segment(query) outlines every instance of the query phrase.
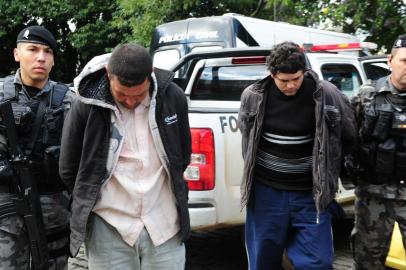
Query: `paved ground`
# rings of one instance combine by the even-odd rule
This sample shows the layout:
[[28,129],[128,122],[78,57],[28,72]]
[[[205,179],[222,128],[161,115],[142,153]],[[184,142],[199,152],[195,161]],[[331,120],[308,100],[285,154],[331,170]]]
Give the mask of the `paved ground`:
[[[242,246],[241,239],[241,228],[227,229],[217,230],[213,232],[193,232],[191,239],[186,243],[187,255],[186,270],[246,270],[247,268],[245,251]],[[334,228],[335,239],[335,251],[334,270],[352,270],[352,258],[349,246],[348,237],[352,226],[351,221],[337,224]],[[87,269],[87,263],[85,258],[84,249],[82,248],[79,253],[78,257],[69,261],[69,270],[80,270]]]

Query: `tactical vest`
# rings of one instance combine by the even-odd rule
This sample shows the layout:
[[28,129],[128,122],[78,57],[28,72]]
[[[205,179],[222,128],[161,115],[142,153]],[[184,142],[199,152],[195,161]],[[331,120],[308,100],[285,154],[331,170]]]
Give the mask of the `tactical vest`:
[[[376,93],[373,100],[364,110],[364,118],[361,124],[360,134],[361,140],[359,156],[365,180],[373,184],[406,184],[406,98],[397,96],[389,92]],[[375,88],[379,89],[379,85]]]
[[[19,145],[29,157],[32,161],[32,174],[37,181],[40,192],[56,191],[62,189],[62,183],[59,177],[58,169],[59,149],[61,139],[64,116],[64,112],[63,101],[69,88],[63,84],[51,82],[51,89],[47,94],[42,96],[38,99],[28,98],[28,101],[19,100],[17,87],[14,83],[14,76],[9,76],[4,79],[3,84],[0,84],[0,92],[3,96],[2,99],[7,100],[11,100],[18,136],[17,140]],[[37,134],[32,136],[33,132]]]

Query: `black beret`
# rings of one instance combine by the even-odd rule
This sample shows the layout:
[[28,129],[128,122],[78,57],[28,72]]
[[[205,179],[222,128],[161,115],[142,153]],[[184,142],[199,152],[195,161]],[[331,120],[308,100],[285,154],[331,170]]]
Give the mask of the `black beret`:
[[43,27],[39,26],[30,26],[25,28],[18,34],[16,43],[24,42],[29,43],[36,43],[46,45],[50,47],[53,51],[54,54],[56,54],[57,47],[55,38],[54,37],[50,31]]
[[393,48],[399,48],[406,47],[406,34],[405,34],[398,36],[397,40],[394,43]]

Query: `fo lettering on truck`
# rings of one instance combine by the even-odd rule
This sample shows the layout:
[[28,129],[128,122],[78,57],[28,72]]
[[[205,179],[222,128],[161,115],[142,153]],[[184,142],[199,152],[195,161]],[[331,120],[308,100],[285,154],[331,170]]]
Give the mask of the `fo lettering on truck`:
[[[243,168],[243,164],[241,148],[241,137],[237,124],[237,117],[240,104],[240,95],[247,86],[268,75],[266,61],[270,48],[251,47],[253,48],[235,48],[212,51],[191,53],[185,56],[174,66],[173,71],[177,72],[178,76],[175,80],[184,90],[188,100],[189,110],[189,118],[192,136],[192,152],[191,162],[184,174],[189,186],[189,209],[192,229],[203,229],[241,224],[245,222],[245,211],[241,211],[240,204],[240,186]],[[367,80],[364,69],[358,57],[351,55],[342,55],[326,53],[306,53],[308,64],[320,77],[335,84],[349,96],[358,90],[359,86]],[[348,212],[352,211],[354,196],[352,189],[345,189],[341,184],[337,196],[337,201],[341,203]],[[369,59],[367,67],[370,73],[376,73],[388,74],[388,70],[382,66],[383,59]],[[370,71],[373,69],[379,70],[375,72]],[[374,64],[378,61],[379,65]]]

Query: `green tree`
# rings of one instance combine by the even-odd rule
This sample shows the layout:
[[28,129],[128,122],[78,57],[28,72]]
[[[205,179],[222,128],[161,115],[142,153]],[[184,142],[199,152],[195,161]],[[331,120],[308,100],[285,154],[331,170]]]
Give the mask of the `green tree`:
[[404,0],[374,0],[370,1],[348,0],[320,0],[316,1],[306,0],[265,0],[260,2],[265,2],[258,11],[256,16],[272,20],[288,22],[294,24],[313,27],[319,27],[321,22],[331,26],[326,30],[335,30],[340,29],[342,32],[366,36],[366,41],[376,42],[380,48],[390,49],[394,41],[399,34],[406,33],[406,5]]
[[118,43],[122,41],[126,32],[131,30],[124,25],[118,27],[114,22],[113,17],[120,8],[116,2],[93,0],[89,1],[79,0],[64,1],[50,0],[29,1],[25,0],[0,0],[0,16],[2,19],[0,22],[0,42],[2,49],[0,52],[0,58],[4,61],[0,67],[0,76],[5,76],[13,72],[18,68],[18,64],[14,62],[12,52],[15,45],[17,35],[25,26],[39,24],[50,30],[56,37],[59,49],[51,77],[65,82],[71,82],[76,74],[91,57],[107,52]]
[[323,0],[322,5],[322,11],[320,14],[320,20],[330,19],[336,25],[341,26],[344,32],[351,33],[361,33],[367,35],[366,41],[376,42],[380,48],[385,48],[388,53],[398,35],[406,33],[406,2],[403,0],[381,0],[363,1],[351,0],[331,1]]
[[27,25],[39,24],[48,28],[56,37],[60,51],[57,56],[52,75],[54,79],[70,82],[78,72],[93,56],[109,52],[116,44],[128,41],[136,41],[148,48],[153,30],[158,24],[193,17],[220,15],[231,12],[270,20],[283,21],[300,25],[317,27],[322,23],[340,28],[343,32],[367,35],[367,41],[374,41],[381,47],[390,48],[397,35],[401,34],[406,32],[406,9],[404,0],[374,0],[370,1],[344,0],[184,0],[121,0],[113,1],[91,0],[87,1],[81,0],[62,1],[58,0],[0,0],[0,58],[2,62],[0,69],[0,77],[15,71],[18,67],[13,58],[13,51],[17,34]]

